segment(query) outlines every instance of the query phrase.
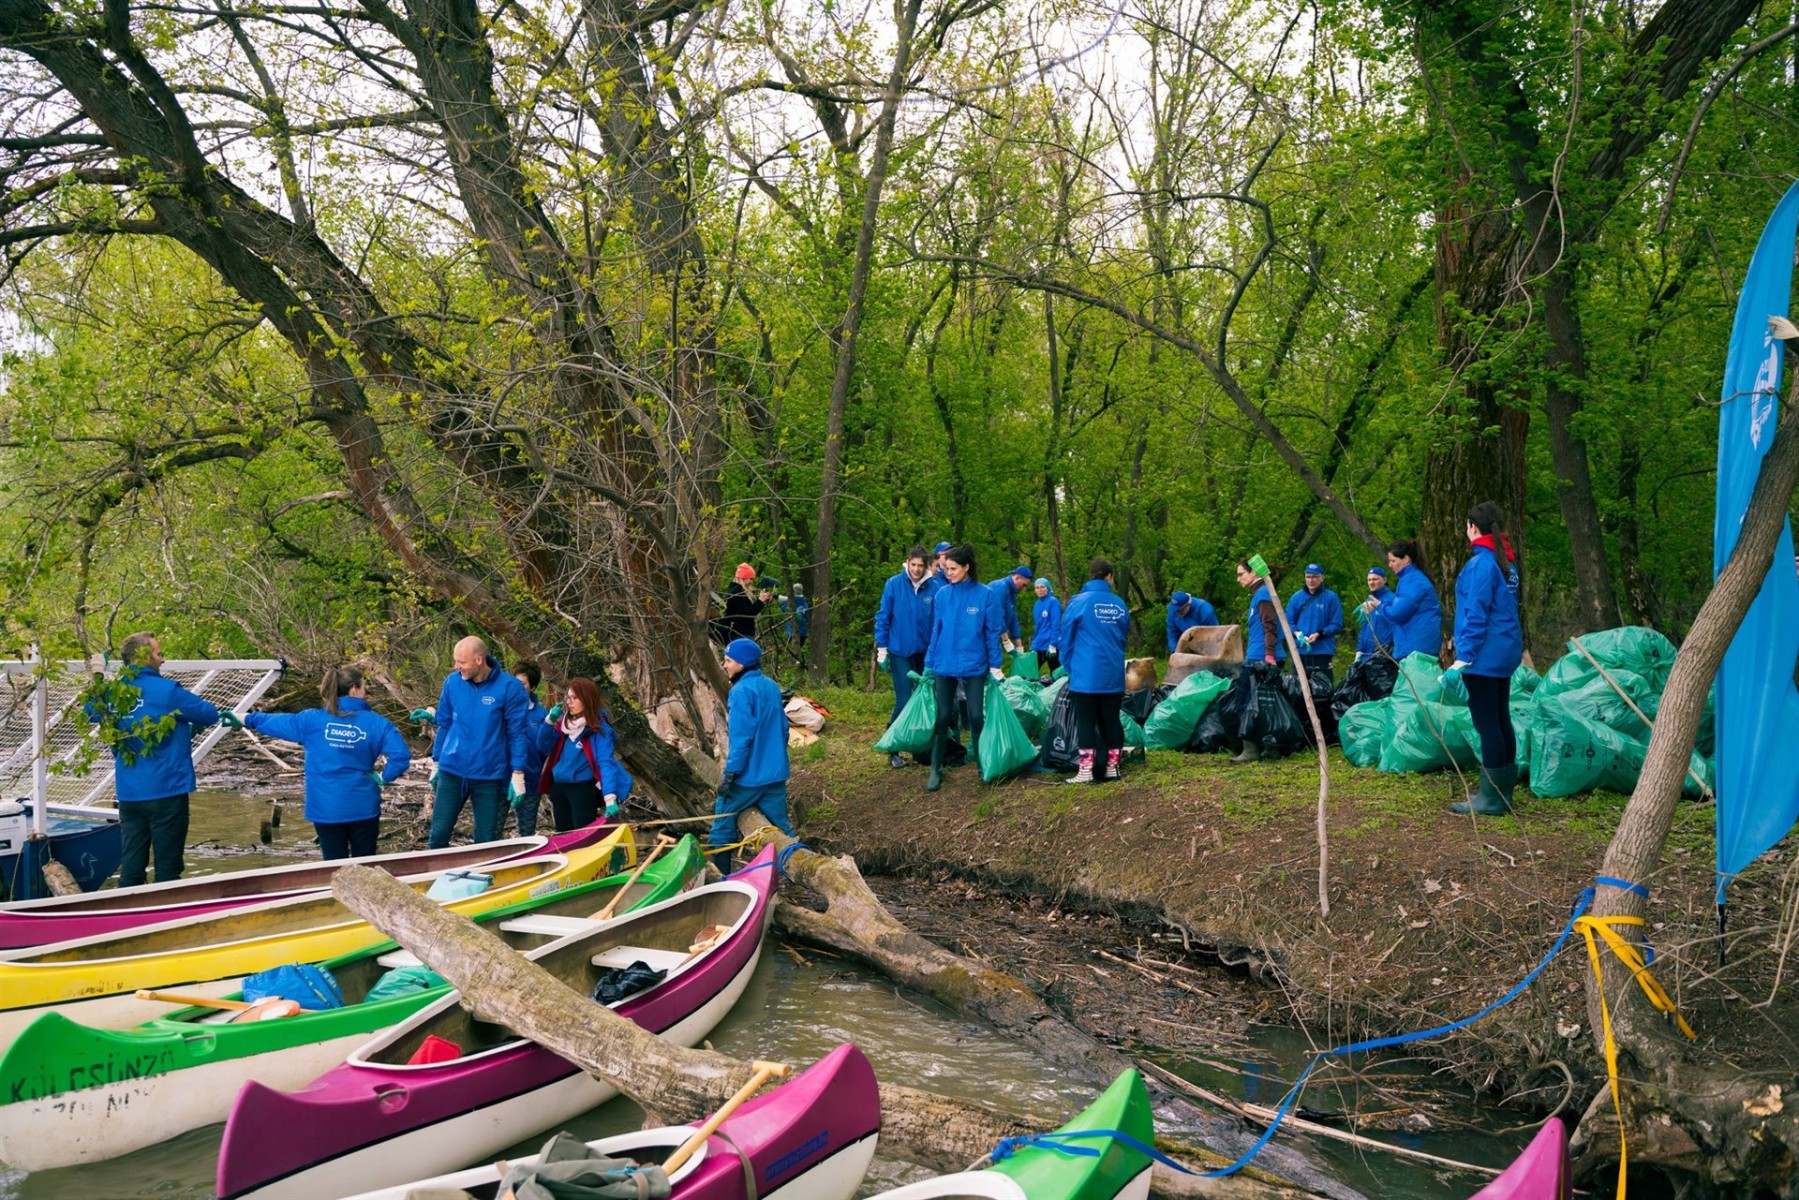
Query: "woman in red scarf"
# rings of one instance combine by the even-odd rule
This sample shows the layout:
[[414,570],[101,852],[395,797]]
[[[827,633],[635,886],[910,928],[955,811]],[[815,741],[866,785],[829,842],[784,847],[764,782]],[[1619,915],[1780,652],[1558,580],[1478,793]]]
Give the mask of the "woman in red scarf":
[[1474,800],[1452,804],[1453,812],[1501,815],[1509,811],[1517,778],[1516,737],[1509,709],[1510,678],[1522,660],[1522,639],[1517,600],[1518,580],[1515,551],[1505,534],[1500,508],[1492,501],[1482,501],[1469,512],[1467,532],[1473,551],[1457,578],[1454,629],[1456,660],[1444,674],[1444,692],[1465,691],[1481,749],[1480,789]]

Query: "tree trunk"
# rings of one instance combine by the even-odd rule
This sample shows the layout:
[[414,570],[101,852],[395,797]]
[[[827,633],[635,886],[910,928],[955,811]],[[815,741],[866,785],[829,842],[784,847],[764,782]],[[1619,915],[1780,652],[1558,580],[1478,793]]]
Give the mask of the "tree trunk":
[[[574,991],[466,917],[450,913],[382,871],[348,866],[334,876],[333,893],[346,905],[461,989],[463,1003],[483,1020],[500,1024],[542,1045],[616,1087],[660,1123],[697,1120],[715,1110],[753,1075],[749,1064],[711,1050],[683,1048],[667,1042]],[[1044,1123],[889,1083],[881,1086],[883,1150],[943,1171],[959,1170],[988,1152],[1000,1138],[1044,1128]],[[1156,1179],[1162,1195],[1240,1197],[1246,1200],[1302,1200],[1308,1193],[1260,1177],[1195,1180],[1158,1168]]]

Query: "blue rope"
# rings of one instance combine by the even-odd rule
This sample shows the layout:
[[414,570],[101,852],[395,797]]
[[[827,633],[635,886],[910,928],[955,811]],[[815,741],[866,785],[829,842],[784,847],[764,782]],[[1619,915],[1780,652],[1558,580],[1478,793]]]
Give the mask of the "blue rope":
[[994,1163],[1000,1162],[1026,1147],[1037,1145],[1066,1155],[1099,1158],[1104,1151],[1096,1148],[1061,1144],[1066,1140],[1104,1138],[1117,1141],[1178,1172],[1191,1175],[1199,1174],[1121,1130],[1108,1129],[1040,1133],[1004,1138],[997,1143],[989,1158]]
[[[1249,1163],[1270,1141],[1292,1108],[1309,1077],[1327,1058],[1408,1044],[1437,1037],[1472,1025],[1513,1000],[1527,988],[1566,945],[1573,933],[1576,920],[1584,915],[1596,895],[1594,886],[1581,890],[1562,931],[1546,954],[1526,976],[1501,997],[1472,1015],[1429,1030],[1351,1043],[1315,1054],[1276,1110],[1274,1119],[1254,1145],[1233,1164],[1204,1173],[1206,1177],[1218,1177],[1233,1174]],[[1595,882],[1628,890],[1639,890],[1641,886],[1601,877]]]
[[1646,898],[1650,896],[1650,890],[1643,885],[1603,875],[1595,876],[1596,885],[1605,886],[1633,893]]

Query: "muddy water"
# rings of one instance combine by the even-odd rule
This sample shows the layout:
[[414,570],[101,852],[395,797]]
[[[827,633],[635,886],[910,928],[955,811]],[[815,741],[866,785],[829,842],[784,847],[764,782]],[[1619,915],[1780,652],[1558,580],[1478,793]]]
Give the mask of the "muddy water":
[[[807,1063],[842,1041],[854,1041],[868,1054],[881,1077],[1041,1117],[1048,1128],[1082,1106],[1091,1089],[1061,1081],[1052,1068],[1012,1041],[896,989],[881,977],[808,952],[804,964],[771,942],[746,996],[710,1039],[719,1050],[738,1055]],[[0,1168],[0,1200],[150,1197],[178,1200],[211,1196],[220,1127],[212,1126],[113,1162],[26,1175]],[[268,796],[206,791],[196,794],[189,870],[193,875],[289,862],[316,854],[311,830],[290,802],[270,845],[261,841],[261,825],[269,811]],[[1213,1090],[1274,1105],[1307,1048],[1294,1033],[1263,1028],[1225,1057],[1163,1056],[1160,1064]],[[1322,1142],[1306,1146],[1350,1187],[1370,1196],[1410,1198],[1467,1196],[1479,1187],[1481,1177],[1440,1172],[1380,1156],[1364,1159],[1355,1149]],[[1529,1138],[1522,1130],[1499,1137],[1436,1133],[1386,1135],[1388,1139],[1461,1161],[1501,1165]],[[622,1100],[583,1116],[570,1127],[589,1138],[637,1127],[634,1108]],[[1362,1110],[1381,1104],[1380,1096],[1328,1083],[1305,1096],[1312,1108]],[[878,1159],[863,1194],[922,1176],[921,1169],[894,1160]],[[537,1139],[508,1153],[532,1153]],[[1449,1101],[1439,1096],[1438,1119]]]

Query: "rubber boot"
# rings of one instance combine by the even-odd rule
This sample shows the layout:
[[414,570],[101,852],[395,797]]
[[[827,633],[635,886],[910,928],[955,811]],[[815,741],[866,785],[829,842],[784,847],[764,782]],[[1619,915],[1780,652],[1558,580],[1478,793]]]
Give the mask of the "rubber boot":
[[942,777],[945,737],[941,734],[933,736],[930,764],[930,772],[925,787],[925,791],[932,792],[939,790],[942,784]]
[[1261,746],[1256,742],[1244,740],[1240,753],[1231,760],[1232,763],[1241,764],[1255,762],[1259,760],[1262,756]]
[[1096,779],[1108,782],[1122,782],[1121,762],[1122,751],[1118,749],[1107,749],[1103,775],[1096,771]]
[[1064,781],[1070,784],[1081,784],[1094,782],[1094,772],[1095,752],[1090,750],[1079,750],[1078,755],[1078,767],[1076,775]]
[[1479,791],[1472,801],[1459,801],[1451,804],[1451,812],[1459,814],[1474,814],[1492,816],[1505,815],[1510,812],[1510,796],[1516,780],[1517,768],[1513,766],[1490,768],[1483,766],[1479,769]]

